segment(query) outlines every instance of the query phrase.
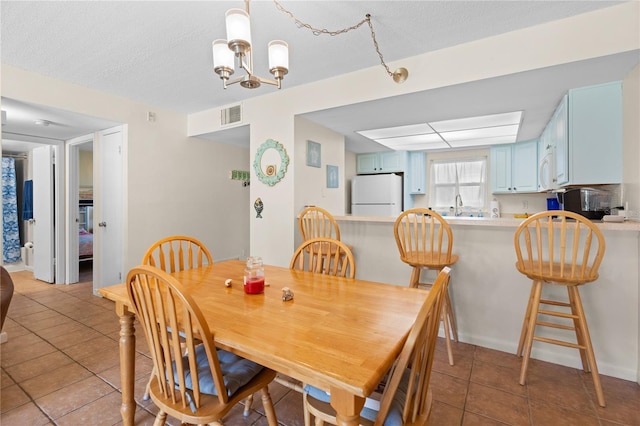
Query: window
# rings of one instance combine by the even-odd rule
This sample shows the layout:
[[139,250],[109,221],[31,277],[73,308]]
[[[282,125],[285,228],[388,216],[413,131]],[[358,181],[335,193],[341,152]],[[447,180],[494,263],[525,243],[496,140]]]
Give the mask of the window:
[[465,207],[486,211],[486,171],[487,161],[486,157],[474,157],[476,158],[458,159],[432,160],[430,164],[430,204],[433,209],[441,211],[446,211],[455,204],[455,197],[459,194]]

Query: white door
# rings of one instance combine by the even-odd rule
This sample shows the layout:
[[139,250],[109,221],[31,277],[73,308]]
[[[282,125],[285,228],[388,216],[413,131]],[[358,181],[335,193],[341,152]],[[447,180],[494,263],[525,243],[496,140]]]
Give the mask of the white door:
[[79,231],[80,213],[79,209],[80,173],[79,168],[80,159],[80,147],[93,143],[94,134],[91,134],[67,141],[66,145],[67,161],[67,199],[66,208],[67,212],[66,219],[67,242],[66,246],[67,250],[66,279],[66,284],[77,283],[79,280]]
[[54,264],[55,260],[54,241],[54,158],[54,146],[46,145],[33,150],[33,222],[34,266],[34,278],[50,283],[54,283]]
[[98,226],[94,228],[94,294],[99,288],[123,282],[124,278],[123,274],[124,238],[123,232],[124,202],[124,174],[123,154],[124,126],[114,128],[99,132],[95,142],[94,149],[97,157],[94,162],[94,193],[94,203]]

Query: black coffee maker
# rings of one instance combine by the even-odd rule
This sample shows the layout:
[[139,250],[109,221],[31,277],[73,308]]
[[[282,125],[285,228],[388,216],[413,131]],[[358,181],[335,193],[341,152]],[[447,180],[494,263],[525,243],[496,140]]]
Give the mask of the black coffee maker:
[[560,209],[573,212],[580,214],[589,219],[594,220],[601,220],[605,214],[609,214],[611,207],[611,195],[607,190],[583,187],[569,188],[557,191],[557,197],[560,205]]

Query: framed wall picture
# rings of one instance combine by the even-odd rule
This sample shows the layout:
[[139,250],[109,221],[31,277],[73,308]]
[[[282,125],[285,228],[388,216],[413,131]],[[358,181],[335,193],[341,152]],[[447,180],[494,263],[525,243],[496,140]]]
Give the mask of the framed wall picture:
[[328,165],[326,167],[327,178],[326,176],[327,182],[327,188],[338,188],[339,186],[339,170],[338,166]]
[[306,163],[308,166],[320,168],[321,166],[321,144],[319,143],[308,140],[307,143]]

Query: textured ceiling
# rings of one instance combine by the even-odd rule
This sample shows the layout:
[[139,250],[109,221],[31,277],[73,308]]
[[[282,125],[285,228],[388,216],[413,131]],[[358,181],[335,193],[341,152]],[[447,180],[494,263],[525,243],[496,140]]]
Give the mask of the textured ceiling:
[[[228,104],[277,90],[269,85],[251,91],[234,86],[224,91],[219,77],[212,71],[211,42],[217,38],[225,38],[224,12],[231,7],[243,8],[242,1],[38,1],[4,1],[0,2],[1,52],[2,63],[180,112],[190,113]],[[336,30],[354,25],[370,12],[380,48],[387,63],[422,53],[586,12],[620,3],[604,1],[281,1],[282,5],[303,21],[316,27]],[[258,75],[270,77],[267,70],[266,45],[271,39],[283,39],[290,44],[290,71],[283,81],[283,89],[378,65],[380,72],[384,72],[374,48],[367,25],[348,33],[337,36],[314,36],[308,29],[300,28],[271,1],[253,1],[251,7],[255,70]]]

